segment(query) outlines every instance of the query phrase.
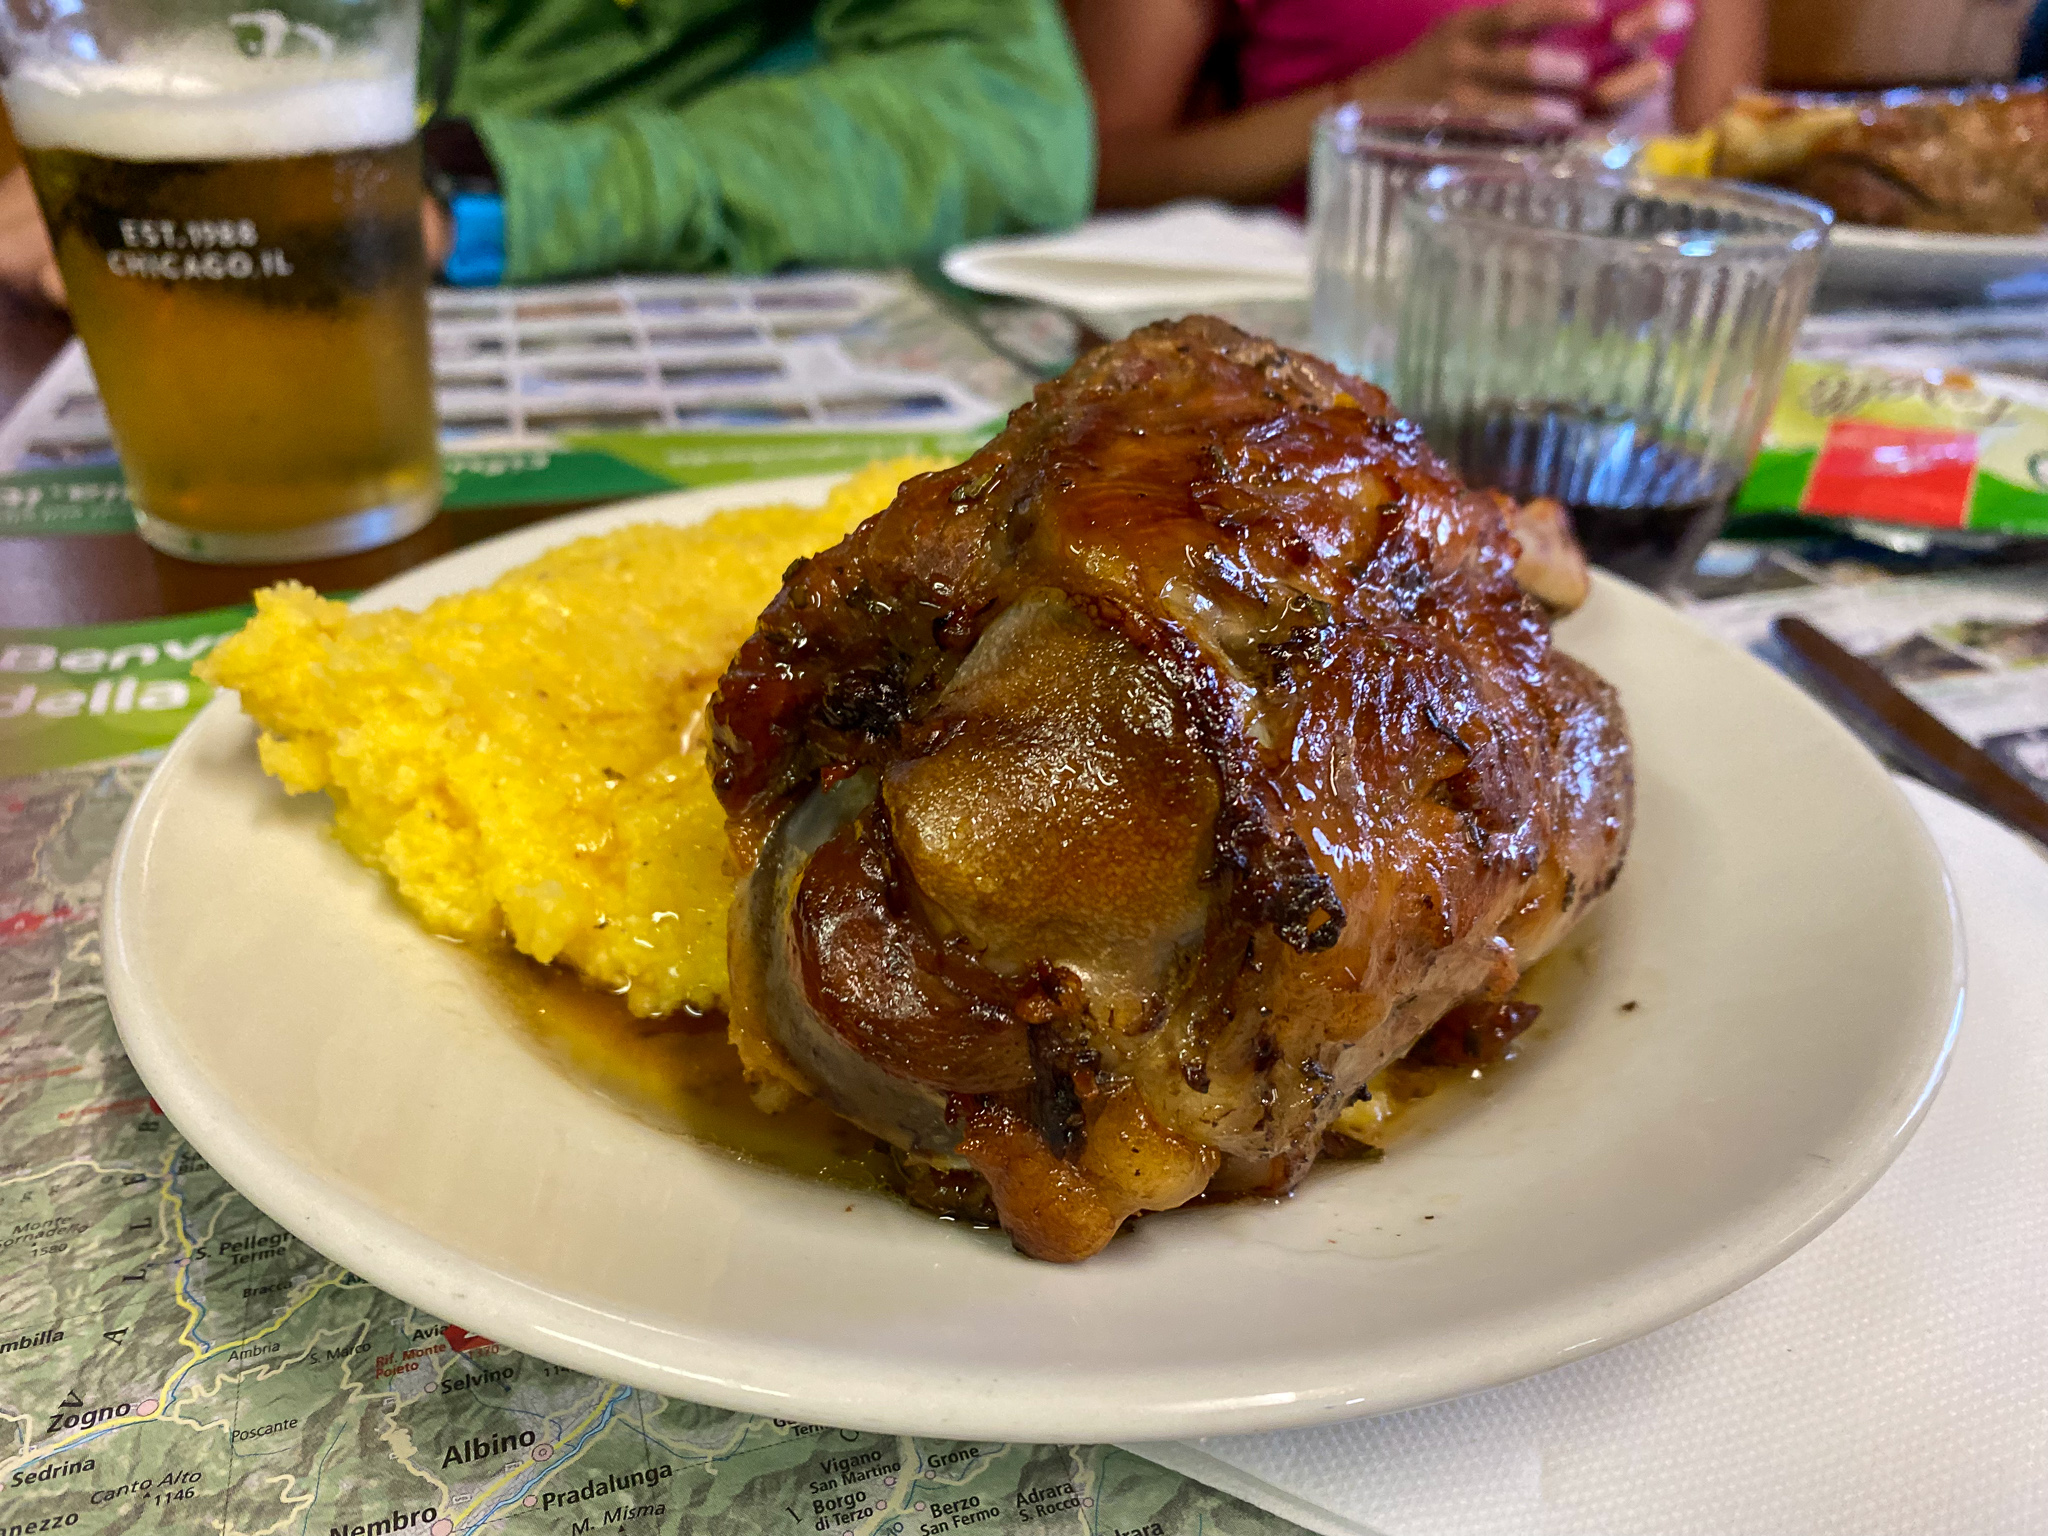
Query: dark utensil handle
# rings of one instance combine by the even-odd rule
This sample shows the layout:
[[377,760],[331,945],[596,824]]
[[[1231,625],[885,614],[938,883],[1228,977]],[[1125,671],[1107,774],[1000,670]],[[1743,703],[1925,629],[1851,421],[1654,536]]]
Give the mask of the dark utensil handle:
[[1787,614],[1774,621],[1773,630],[1832,708],[1854,711],[1855,721],[1873,732],[1908,769],[2048,847],[2048,802],[1993,758],[1957,734],[1892,683],[1881,671],[1848,651],[1803,619]]

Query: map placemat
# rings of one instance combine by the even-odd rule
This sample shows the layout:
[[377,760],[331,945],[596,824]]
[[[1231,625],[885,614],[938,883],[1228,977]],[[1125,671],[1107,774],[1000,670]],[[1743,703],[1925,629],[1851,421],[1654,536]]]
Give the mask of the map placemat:
[[[241,1536],[446,1536],[500,1529],[543,1536],[720,1532],[720,1536],[918,1536],[1029,1531],[1055,1536],[1286,1536],[1292,1524],[1114,1447],[946,1443],[859,1433],[712,1409],[601,1381],[518,1354],[392,1297],[306,1247],[249,1205],[179,1138],[123,1055],[102,988],[97,920],[107,861],[118,828],[152,762],[134,757],[0,779],[0,1533],[228,1532]],[[80,666],[110,637],[73,635],[56,653]],[[66,720],[112,721],[89,710],[99,678],[76,675],[86,702]],[[187,648],[224,616],[205,615]]]
[[[246,615],[228,610],[90,628],[0,631],[0,1533],[218,1530],[253,1536],[442,1536],[493,1529],[585,1536],[618,1526],[640,1531],[895,1536],[1043,1530],[1050,1536],[1281,1536],[1297,1526],[1118,1448],[924,1442],[759,1418],[659,1397],[524,1357],[382,1292],[306,1247],[250,1206],[180,1140],[122,1054],[100,983],[98,915],[106,862],[121,821],[160,749],[209,697],[189,666]],[[1724,543],[1701,564],[1725,595],[1692,611],[1736,643],[1757,645],[1777,611],[1801,610],[1890,670],[1954,723],[2048,785],[2040,659],[2048,594],[2038,571],[1975,571],[1891,581],[1854,562],[1817,563],[1779,547]],[[1246,1490],[1326,1532],[1356,1528],[1263,1486]]]

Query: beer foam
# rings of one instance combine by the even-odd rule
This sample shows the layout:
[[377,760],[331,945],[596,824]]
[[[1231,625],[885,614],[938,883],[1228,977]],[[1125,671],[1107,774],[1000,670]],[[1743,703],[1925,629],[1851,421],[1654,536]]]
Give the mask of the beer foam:
[[412,63],[373,75],[327,75],[288,61],[194,61],[168,56],[106,65],[29,61],[0,85],[16,137],[27,148],[63,148],[135,162],[248,160],[383,146],[410,138],[417,124]]

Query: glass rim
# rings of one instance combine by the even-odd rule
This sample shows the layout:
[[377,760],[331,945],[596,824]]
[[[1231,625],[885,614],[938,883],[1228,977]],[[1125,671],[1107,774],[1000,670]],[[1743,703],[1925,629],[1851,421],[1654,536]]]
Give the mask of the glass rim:
[[[1455,222],[1469,229],[1526,233],[1554,241],[1680,265],[1734,256],[1795,256],[1823,250],[1834,222],[1833,211],[1818,201],[1782,189],[1720,179],[1597,172],[1569,165],[1543,168],[1477,168],[1441,167],[1431,172],[1403,198],[1402,222],[1443,228]],[[1667,200],[1682,189],[1688,201],[1738,205],[1746,211],[1785,220],[1789,227],[1772,231],[1698,230],[1677,241],[1670,236],[1619,236],[1591,231],[1559,229],[1488,210],[1450,207],[1445,194],[1458,184],[1488,182],[1569,184],[1599,187]]]
[[1433,149],[1457,153],[1465,146],[1428,144],[1430,133],[1461,131],[1495,136],[1497,143],[1470,146],[1471,150],[1561,150],[1581,136],[1575,127],[1542,123],[1522,116],[1433,105],[1390,105],[1379,107],[1357,102],[1346,102],[1325,110],[1316,118],[1316,136],[1346,154],[1369,150],[1408,152]]

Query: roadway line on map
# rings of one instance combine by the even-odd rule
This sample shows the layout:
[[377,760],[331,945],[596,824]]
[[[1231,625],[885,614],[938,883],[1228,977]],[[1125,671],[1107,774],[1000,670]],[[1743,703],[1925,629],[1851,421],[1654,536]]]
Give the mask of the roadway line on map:
[[68,1168],[83,1167],[107,1176],[137,1174],[146,1179],[150,1176],[135,1165],[106,1167],[88,1154],[31,1169],[24,1168],[17,1172],[0,1178],[0,1187],[46,1179]]
[[748,1427],[744,1415],[735,1419],[739,1426],[735,1432],[727,1437],[722,1449],[710,1450],[688,1445],[679,1448],[649,1431],[642,1425],[635,1427],[635,1431],[646,1443],[679,1460],[686,1462],[700,1462],[707,1470],[736,1454],[746,1435]]
[[[288,1523],[296,1516],[303,1533],[305,1518],[318,1500],[321,1480],[327,1460],[345,1433],[347,1426],[338,1417],[328,1430],[326,1440],[313,1464],[310,1477],[302,1472],[282,1475],[271,1480],[282,1482],[287,1486],[279,1496],[282,1504],[286,1507],[285,1519]],[[310,1490],[302,1495],[295,1492],[300,1483],[310,1484]]]
[[185,1196],[178,1186],[177,1160],[187,1144],[175,1139],[165,1156],[160,1200],[166,1208],[166,1226],[182,1248],[183,1262],[173,1286],[173,1295],[190,1315],[179,1336],[179,1341],[194,1349],[195,1359],[212,1346],[196,1332],[206,1313],[205,1303],[190,1296],[189,1285],[195,1247],[184,1218]]
[[[298,1506],[293,1499],[292,1488],[299,1481],[298,1474],[281,1472],[255,1478],[255,1492],[244,1492],[245,1501],[259,1499],[262,1486],[280,1485],[277,1495],[284,1509],[278,1523],[263,1528],[266,1533],[276,1530],[297,1515],[302,1519],[307,1509]],[[224,1511],[221,1526],[221,1536],[234,1536],[234,1527]],[[241,1489],[231,1473],[225,1492],[230,1500]]]
[[[557,1440],[563,1452],[543,1463],[528,1463],[501,1477],[496,1484],[479,1491],[452,1521],[457,1530],[476,1530],[487,1524],[516,1500],[525,1497],[531,1489],[553,1472],[572,1463],[582,1452],[588,1442],[609,1425],[618,1407],[632,1397],[634,1388],[617,1384],[607,1384],[607,1393],[577,1427]],[[529,1479],[472,1521],[472,1513],[501,1487],[520,1478],[524,1474],[531,1474]]]
[[[415,1462],[409,1430],[387,1413],[378,1436],[394,1464],[435,1490],[435,1508],[446,1508],[451,1489],[438,1475]],[[369,1402],[381,1402],[391,1407],[401,1400],[395,1387],[378,1389],[355,1379],[353,1358],[343,1365],[337,1392],[351,1407]],[[371,1324],[365,1319],[345,1329],[316,1329],[308,1340],[305,1351],[276,1363],[278,1371],[288,1369],[291,1364],[307,1360],[320,1348],[320,1339],[333,1336],[368,1339]],[[328,1458],[332,1455],[346,1426],[338,1421],[313,1468],[310,1480],[314,1491],[305,1497],[308,1505],[317,1501]],[[404,1436],[408,1450],[398,1449],[397,1436]],[[295,1482],[305,1475],[294,1474]]]
[[313,1465],[310,1478],[311,1490],[305,1507],[295,1511],[299,1516],[301,1534],[305,1529],[305,1519],[312,1506],[317,1503],[328,1460],[347,1431],[347,1424],[338,1416],[328,1432],[326,1441]]
[[52,1442],[12,1463],[0,1463],[0,1476],[7,1476],[54,1455],[60,1454],[124,1429],[162,1420],[202,1430],[206,1427],[172,1417],[175,1396],[187,1375],[209,1361],[252,1344],[280,1329],[321,1291],[343,1285],[340,1275],[332,1275],[315,1282],[268,1325],[242,1338],[219,1342],[178,1367],[159,1393],[157,1409],[149,1414],[119,1418],[93,1430],[76,1432],[67,1438]]
[[185,1376],[225,1350],[229,1353],[259,1340],[284,1325],[318,1292],[342,1284],[338,1276],[318,1282],[268,1326],[240,1340],[226,1341],[213,1347],[198,1357],[181,1365],[160,1393],[156,1410],[150,1414],[122,1417],[90,1431],[75,1432],[72,1436],[49,1444],[12,1463],[0,1463],[0,1476],[9,1476],[51,1456],[58,1455],[125,1429],[160,1420],[203,1431],[206,1426],[173,1417],[174,1398]]
[[[379,1397],[389,1403],[376,1436],[394,1464],[435,1490],[434,1508],[448,1509],[453,1490],[435,1469],[420,1465],[411,1426],[400,1422],[395,1410],[406,1402],[396,1380],[381,1390],[374,1386],[375,1376],[368,1385],[355,1379],[356,1360],[352,1356],[343,1364],[342,1379],[351,1406]],[[422,1314],[416,1306],[395,1322],[409,1334],[416,1329]],[[446,1366],[436,1370],[436,1383],[446,1375]],[[424,1400],[431,1394],[431,1385],[414,1400]],[[369,1323],[363,1325],[364,1340],[369,1339]]]
[[[134,1165],[108,1167],[89,1157],[74,1158],[1,1179],[0,1186],[48,1178],[64,1169],[82,1167],[106,1176],[140,1175],[155,1184],[168,1235],[177,1242],[179,1271],[171,1295],[187,1316],[176,1340],[191,1355],[166,1378],[153,1413],[125,1417],[44,1445],[9,1464],[0,1464],[0,1478],[142,1424],[163,1421],[205,1433],[209,1427],[177,1417],[178,1395],[194,1372],[280,1331],[323,1291],[343,1287],[345,1272],[331,1272],[312,1283],[265,1326],[238,1338],[208,1341],[197,1331],[212,1310],[189,1289],[196,1245],[187,1223],[186,1195],[178,1183],[177,1158],[190,1147],[181,1138],[173,1141],[155,1174]],[[538,1484],[575,1463],[591,1441],[612,1423],[635,1389],[614,1383],[573,1428],[557,1439],[558,1453],[547,1461],[524,1463],[474,1495],[453,1522],[458,1530],[477,1531],[517,1505]],[[640,1438],[683,1460],[701,1459],[707,1467],[739,1453],[747,1437],[744,1427],[719,1451],[680,1451],[641,1428]],[[303,1517],[316,1499],[328,1452],[324,1450],[304,1504],[292,1494],[302,1477],[279,1478],[285,1521]],[[411,1471],[446,1491],[446,1483],[408,1462]],[[365,1391],[351,1381],[348,1394],[353,1398],[390,1395]],[[214,1391],[196,1395],[212,1399]]]
[[209,1361],[248,1346],[279,1330],[310,1302],[313,1297],[327,1289],[340,1288],[344,1283],[340,1275],[326,1276],[310,1286],[267,1326],[238,1339],[228,1340],[212,1345],[202,1354],[180,1367],[167,1385],[160,1403],[159,1414],[167,1411],[185,1376]]

